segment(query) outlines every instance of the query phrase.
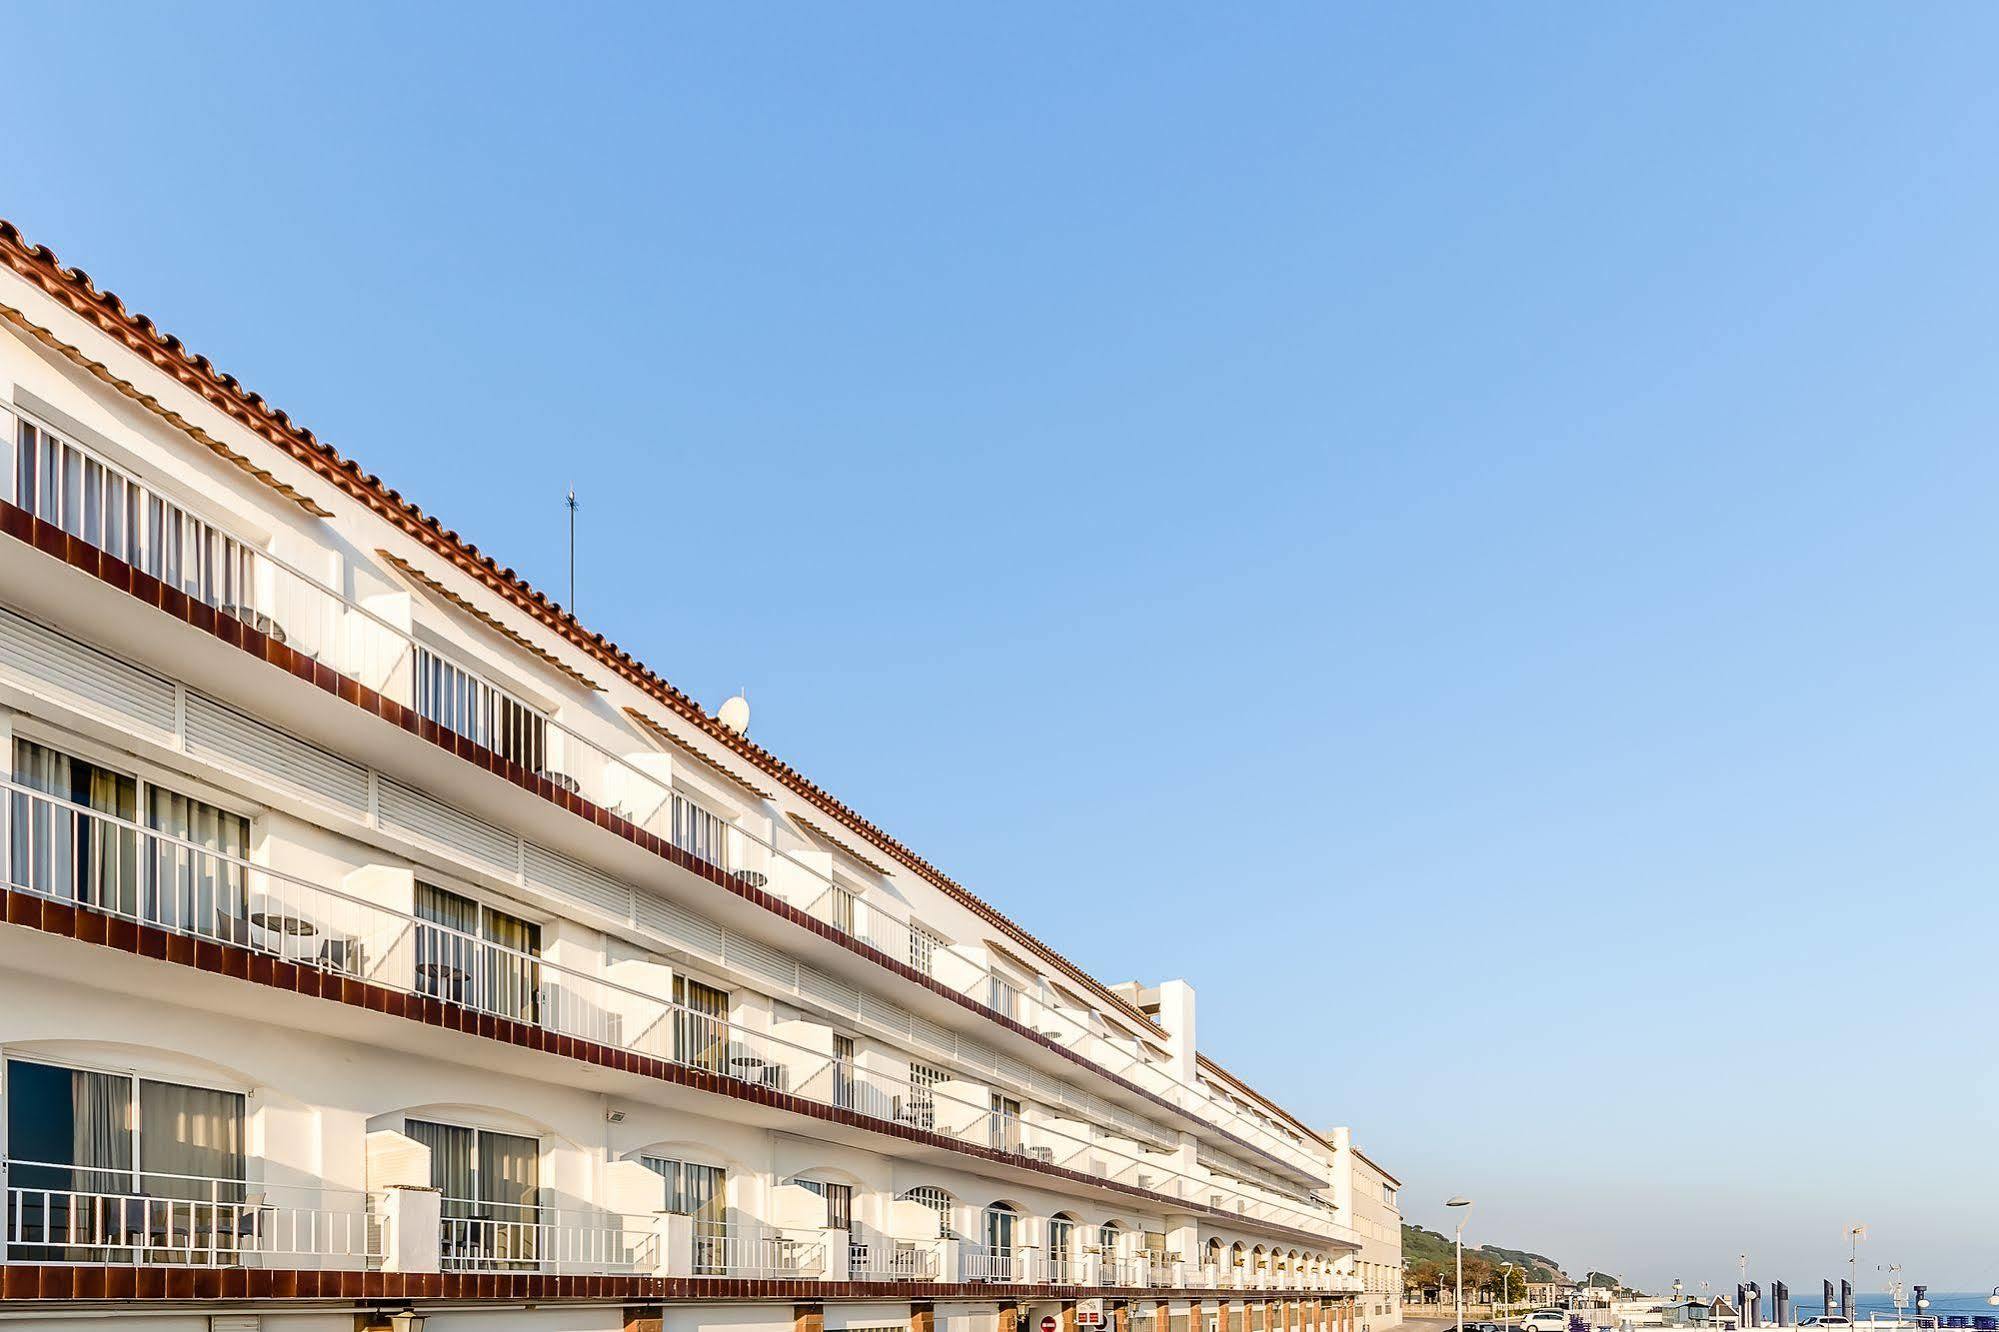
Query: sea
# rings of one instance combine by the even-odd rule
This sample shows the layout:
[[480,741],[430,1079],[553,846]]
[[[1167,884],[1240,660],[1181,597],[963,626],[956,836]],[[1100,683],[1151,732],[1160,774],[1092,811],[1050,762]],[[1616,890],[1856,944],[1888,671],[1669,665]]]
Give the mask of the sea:
[[[1939,1316],[1957,1314],[1999,1315],[1999,1309],[1987,1303],[1992,1291],[1946,1292],[1931,1290],[1927,1296],[1931,1307],[1919,1312]],[[1854,1317],[1863,1322],[1876,1312],[1886,1317],[1896,1313],[1892,1297],[1884,1292],[1856,1293]],[[1793,1284],[1791,1290],[1793,1310],[1799,1318],[1815,1316],[1823,1312],[1821,1305],[1821,1286],[1813,1281],[1807,1289]],[[1908,1290],[1905,1314],[1915,1315],[1913,1283],[1904,1282]],[[1763,1281],[1766,1317],[1770,1307],[1769,1282]],[[1837,1284],[1835,1280],[1835,1314],[1837,1310]]]

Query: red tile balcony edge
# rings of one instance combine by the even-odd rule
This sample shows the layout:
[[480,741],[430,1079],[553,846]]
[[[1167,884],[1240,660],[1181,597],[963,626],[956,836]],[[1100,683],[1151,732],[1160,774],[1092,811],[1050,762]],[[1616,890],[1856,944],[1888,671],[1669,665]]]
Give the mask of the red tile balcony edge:
[[540,1026],[369,983],[232,944],[197,939],[97,910],[86,904],[53,901],[9,887],[4,890],[4,922],[190,968],[502,1042],[537,1051],[948,1150],[979,1159],[1113,1191],[1169,1207],[1176,1212],[1210,1216],[1243,1230],[1292,1238],[1324,1250],[1344,1247],[1340,1241],[1274,1223],[1254,1222],[1239,1215],[907,1125],[896,1124],[707,1070],[551,1031]]
[[1125,1303],[1183,1300],[1237,1304],[1319,1303],[1323,1307],[1352,1303],[1353,1295],[1299,1293],[1244,1299],[1245,1292],[1190,1288],[1077,1287],[980,1283],[831,1282],[806,1279],[681,1278],[628,1275],[572,1275],[533,1273],[403,1273],[224,1267],[15,1263],[0,1265],[0,1303],[154,1302],[253,1302],[570,1301],[647,1303],[756,1300],[817,1302],[844,1300],[890,1301],[993,1300],[1100,1298]]

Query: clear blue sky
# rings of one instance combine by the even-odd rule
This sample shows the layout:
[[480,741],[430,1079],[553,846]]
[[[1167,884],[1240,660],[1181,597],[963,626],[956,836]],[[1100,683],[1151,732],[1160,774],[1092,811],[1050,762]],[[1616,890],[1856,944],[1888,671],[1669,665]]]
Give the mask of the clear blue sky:
[[1944,1288],[1996,1283],[1993,1007],[1999,780],[1993,691],[1999,197],[1999,11],[1989,6],[721,6],[705,9],[12,5],[7,8],[0,210],[500,557],[561,593],[564,488],[582,496],[582,614],[711,705],[747,684],[760,738],[1107,979],[1185,975],[1201,989],[1204,1045],[1317,1122],[1353,1122],[1428,1224],[1454,1190],[1477,1198],[1469,1234],[1650,1280],[1733,1281],[1736,1253],[1801,1287],[1832,1271],[1849,1221],[1874,1227],[1864,1259]]

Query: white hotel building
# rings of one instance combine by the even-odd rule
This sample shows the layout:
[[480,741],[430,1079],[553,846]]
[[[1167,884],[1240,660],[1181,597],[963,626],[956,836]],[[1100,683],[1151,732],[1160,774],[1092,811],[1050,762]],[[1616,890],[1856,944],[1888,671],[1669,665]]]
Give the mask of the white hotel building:
[[1336,1146],[1198,1052],[1191,987],[1101,984],[157,328],[0,222],[0,712],[7,875],[0,949],[0,1144],[6,1195],[0,1322],[29,1327],[351,1332],[358,1328],[986,1332],[1107,1324],[1123,1332],[1353,1332],[1360,1240],[1335,1188]]

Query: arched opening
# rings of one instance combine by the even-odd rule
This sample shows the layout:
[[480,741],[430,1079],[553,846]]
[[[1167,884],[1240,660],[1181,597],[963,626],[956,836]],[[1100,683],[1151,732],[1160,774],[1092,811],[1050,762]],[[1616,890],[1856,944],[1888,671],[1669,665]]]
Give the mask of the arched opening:
[[850,1181],[832,1177],[843,1172],[813,1170],[794,1175],[789,1182],[823,1199],[826,1205],[827,1228],[848,1232],[851,1240],[854,1227],[853,1203],[856,1189]]
[[937,1186],[919,1186],[909,1189],[899,1196],[902,1200],[917,1202],[932,1210],[938,1217],[938,1239],[949,1238],[953,1233],[952,1220],[955,1200],[949,1192]]
[[1013,1204],[1000,1199],[989,1204],[982,1214],[981,1239],[982,1252],[967,1260],[974,1278],[995,1281],[1010,1281],[1015,1279],[1015,1264],[1022,1216]]
[[1076,1248],[1076,1232],[1077,1220],[1071,1213],[1063,1212],[1050,1217],[1048,1242],[1049,1280],[1058,1283],[1069,1283],[1075,1280],[1074,1260]]

